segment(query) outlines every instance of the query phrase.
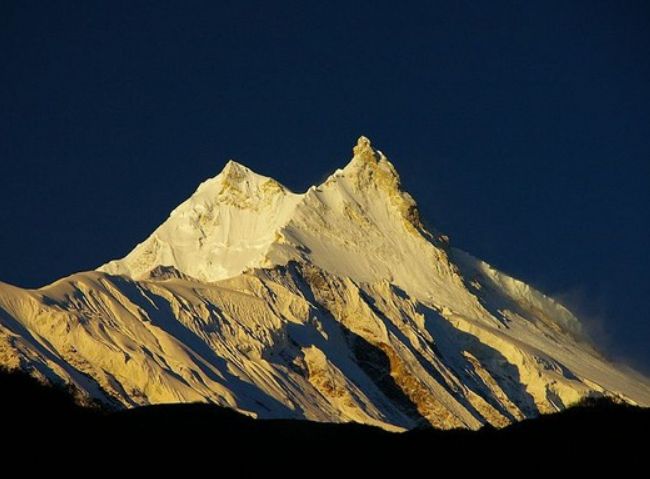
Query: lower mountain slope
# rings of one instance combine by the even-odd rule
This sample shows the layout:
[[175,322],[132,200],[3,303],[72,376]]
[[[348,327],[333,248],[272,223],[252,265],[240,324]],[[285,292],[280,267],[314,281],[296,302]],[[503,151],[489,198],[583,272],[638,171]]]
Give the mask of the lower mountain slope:
[[[326,272],[308,263],[291,262],[285,267],[253,270],[231,279],[207,284],[171,273],[141,281],[95,272],[77,274],[39,290],[28,291],[3,285],[0,289],[0,363],[45,377],[69,382],[91,397],[119,407],[182,402],[212,402],[258,418],[292,418],[331,422],[356,422],[398,431],[428,424],[445,429],[461,427],[475,429],[486,423],[500,427],[514,421],[562,409],[588,395],[607,395],[640,404],[650,404],[647,384],[630,372],[625,374],[607,363],[588,343],[562,330],[539,310],[534,320],[522,319],[518,310],[499,310],[510,320],[470,318],[415,300],[389,282],[359,283]],[[504,304],[509,298],[493,295],[491,301]]]

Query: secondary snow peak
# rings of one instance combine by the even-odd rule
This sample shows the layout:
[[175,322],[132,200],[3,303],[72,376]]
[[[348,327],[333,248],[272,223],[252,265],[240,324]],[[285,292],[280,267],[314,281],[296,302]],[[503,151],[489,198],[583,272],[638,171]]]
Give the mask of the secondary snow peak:
[[275,239],[277,230],[288,221],[301,195],[294,194],[274,179],[258,174],[231,159],[217,176],[202,183],[191,197],[176,208],[167,220],[148,238],[124,258],[104,264],[99,270],[113,274],[121,274],[136,278],[153,278],[157,267],[172,267],[180,273],[204,281],[214,281],[235,276],[247,268],[258,266],[265,260],[265,252]]
[[240,176],[244,175],[248,173],[253,173],[251,169],[232,159],[229,159],[225,165],[221,173],[222,175],[227,176]]

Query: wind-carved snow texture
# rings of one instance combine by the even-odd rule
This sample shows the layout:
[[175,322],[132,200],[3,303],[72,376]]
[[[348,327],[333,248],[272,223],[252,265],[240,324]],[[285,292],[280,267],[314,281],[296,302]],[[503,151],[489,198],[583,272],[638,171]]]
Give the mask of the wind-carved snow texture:
[[523,283],[450,246],[446,237],[422,227],[414,200],[401,189],[398,173],[386,157],[362,137],[349,164],[303,194],[294,194],[277,182],[230,161],[219,175],[207,181],[150,236],[123,259],[109,262],[95,271],[76,274],[34,291],[0,284],[0,365],[27,370],[42,378],[73,384],[82,394],[122,407],[156,403],[208,401],[262,418],[302,418],[318,421],[353,421],[397,431],[427,424],[442,428],[477,428],[486,423],[499,427],[521,419],[560,410],[588,395],[606,395],[637,404],[650,405],[650,387],[645,377],[607,362],[584,337],[579,321],[563,306]]

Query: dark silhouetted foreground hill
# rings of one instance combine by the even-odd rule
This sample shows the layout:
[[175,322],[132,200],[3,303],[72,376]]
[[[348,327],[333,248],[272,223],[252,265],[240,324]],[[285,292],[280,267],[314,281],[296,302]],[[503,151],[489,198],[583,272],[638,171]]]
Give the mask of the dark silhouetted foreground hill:
[[70,391],[64,388],[42,384],[24,373],[0,371],[0,419],[6,440],[9,435],[22,445],[31,438],[52,437],[58,440],[49,443],[48,449],[74,444],[75,451],[104,447],[104,443],[135,444],[142,450],[202,450],[209,448],[222,453],[230,451],[263,453],[313,450],[354,454],[371,451],[378,458],[385,452],[407,454],[436,452],[437,457],[462,456],[479,453],[488,453],[501,460],[514,454],[521,460],[538,461],[549,455],[573,459],[591,456],[590,460],[599,460],[598,452],[606,451],[610,458],[625,452],[639,460],[637,451],[645,448],[650,427],[650,410],[611,402],[603,399],[587,401],[563,412],[517,423],[499,431],[486,426],[481,431],[424,429],[401,433],[389,433],[377,428],[354,424],[330,424],[291,420],[256,420],[231,410],[208,404],[181,404],[148,406],[122,411],[112,411],[96,406],[86,407],[78,406]]

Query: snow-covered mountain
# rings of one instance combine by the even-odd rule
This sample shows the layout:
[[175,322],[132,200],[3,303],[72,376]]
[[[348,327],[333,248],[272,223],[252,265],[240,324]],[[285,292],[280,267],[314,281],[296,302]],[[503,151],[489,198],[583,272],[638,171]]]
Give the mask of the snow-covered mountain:
[[443,428],[477,428],[486,423],[498,426],[538,414],[560,410],[588,395],[609,395],[640,405],[650,405],[650,383],[638,374],[607,362],[588,342],[579,322],[567,309],[543,294],[449,244],[447,237],[422,227],[414,200],[402,190],[396,168],[362,136],[348,165],[332,174],[325,182],[299,195],[231,160],[217,176],[203,183],[153,234],[122,259],[109,262],[94,271],[76,274],[34,291],[0,283],[0,365],[32,371],[34,375],[73,384],[81,393],[124,407],[155,403],[209,401],[263,418],[303,418],[319,421],[355,421],[397,431],[427,423]]

